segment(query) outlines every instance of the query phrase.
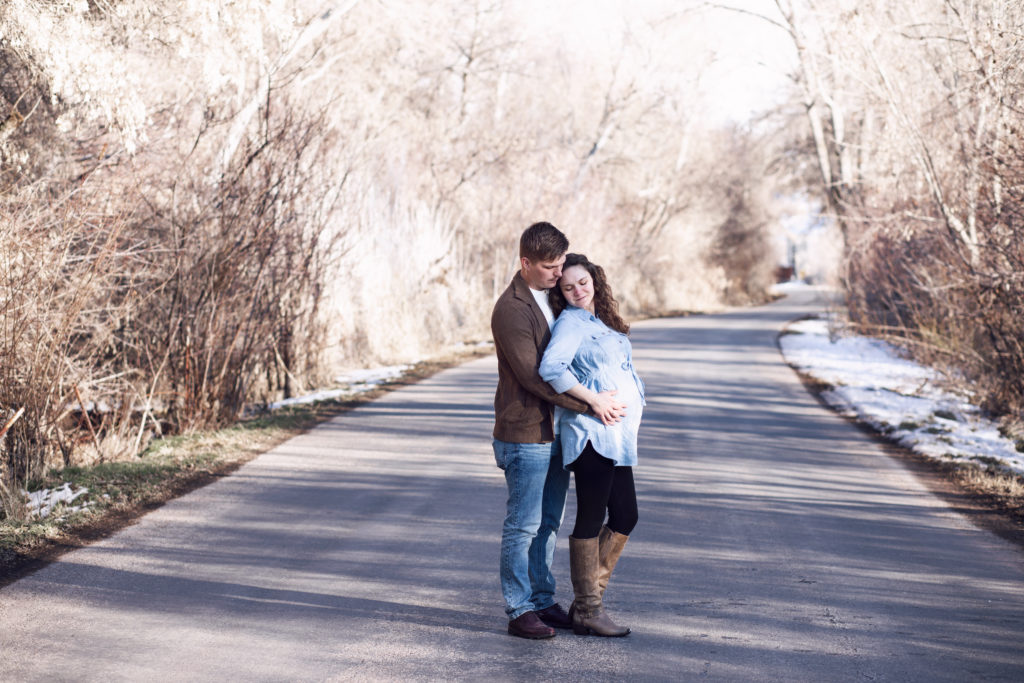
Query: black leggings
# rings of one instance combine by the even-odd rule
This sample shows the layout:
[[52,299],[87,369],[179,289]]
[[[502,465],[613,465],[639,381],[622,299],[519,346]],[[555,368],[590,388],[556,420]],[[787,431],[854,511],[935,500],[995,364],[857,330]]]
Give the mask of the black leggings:
[[611,530],[628,536],[638,522],[638,511],[632,469],[627,466],[615,466],[615,462],[600,455],[589,442],[582,453],[569,467],[574,474],[577,503],[577,515],[572,537],[581,539],[596,538],[604,524],[606,509],[608,517],[607,525]]

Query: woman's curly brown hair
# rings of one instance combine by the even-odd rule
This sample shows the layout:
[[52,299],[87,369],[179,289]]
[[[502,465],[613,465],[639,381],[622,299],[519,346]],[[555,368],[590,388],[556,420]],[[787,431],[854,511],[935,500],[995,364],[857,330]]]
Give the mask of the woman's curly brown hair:
[[[594,287],[594,305],[595,315],[608,327],[624,334],[628,334],[630,327],[623,319],[618,312],[618,304],[607,281],[603,268],[589,261],[586,256],[581,254],[568,253],[562,268],[563,272],[573,266],[581,266],[587,270],[591,277]],[[568,303],[559,284],[549,290],[549,300],[556,317],[567,307]]]

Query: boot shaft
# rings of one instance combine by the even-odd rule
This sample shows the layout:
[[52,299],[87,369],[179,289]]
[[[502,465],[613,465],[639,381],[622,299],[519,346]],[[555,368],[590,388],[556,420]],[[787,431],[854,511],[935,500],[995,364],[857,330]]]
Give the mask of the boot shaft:
[[620,557],[629,536],[614,531],[604,525],[598,537],[599,553],[599,566],[598,583],[599,595],[603,598],[607,585]]
[[578,539],[570,536],[570,571],[575,597],[572,609],[574,632],[578,635],[590,634],[608,637],[621,637],[630,633],[630,629],[619,626],[613,622],[603,608],[599,579],[601,568],[598,538]]
[[588,618],[600,612],[601,602],[599,583],[600,564],[599,559],[599,538],[580,539],[570,536],[569,540],[570,550],[570,573],[575,597],[574,604],[576,612]]

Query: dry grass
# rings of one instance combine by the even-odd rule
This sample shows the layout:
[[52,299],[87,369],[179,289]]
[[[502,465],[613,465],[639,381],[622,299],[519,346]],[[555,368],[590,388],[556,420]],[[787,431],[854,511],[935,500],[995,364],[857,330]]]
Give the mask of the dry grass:
[[1024,527],[1024,477],[1008,472],[996,466],[972,463],[950,463],[947,469],[950,475],[959,485],[976,494],[987,498],[996,507]]

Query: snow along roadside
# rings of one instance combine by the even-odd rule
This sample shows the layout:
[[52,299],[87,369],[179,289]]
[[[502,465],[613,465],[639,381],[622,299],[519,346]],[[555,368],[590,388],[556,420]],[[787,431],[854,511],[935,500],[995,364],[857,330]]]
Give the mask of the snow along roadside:
[[861,420],[917,453],[936,459],[971,461],[1002,467],[1024,476],[1024,444],[1018,444],[1001,434],[996,423],[988,418],[966,398],[941,387],[938,372],[902,357],[896,348],[880,340],[851,334],[831,339],[828,320],[823,319],[805,319],[788,324],[778,341],[786,362],[803,373],[831,386],[821,394],[825,401],[844,415]]

